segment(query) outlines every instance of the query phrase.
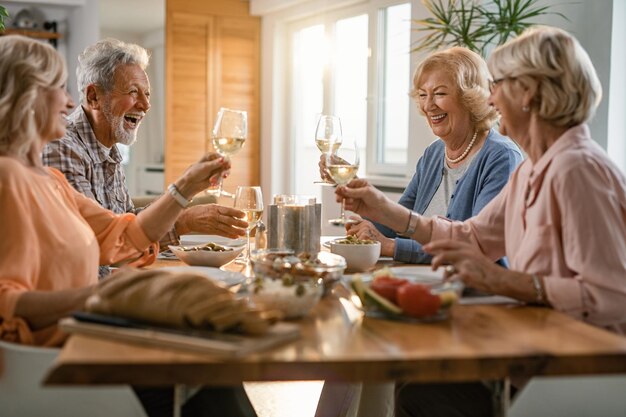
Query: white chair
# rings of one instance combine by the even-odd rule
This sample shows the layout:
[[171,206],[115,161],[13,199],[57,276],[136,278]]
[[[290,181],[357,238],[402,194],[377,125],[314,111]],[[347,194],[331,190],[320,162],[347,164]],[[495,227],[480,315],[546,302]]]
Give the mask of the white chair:
[[550,377],[533,378],[523,390],[515,397],[506,417],[528,417],[551,416],[582,417],[626,417],[626,376],[622,375],[615,376],[593,376],[558,378]]
[[124,417],[147,417],[139,401],[129,387],[110,388],[76,387],[43,387],[43,379],[59,353],[60,349],[32,347],[0,341],[0,416],[5,417],[41,416],[52,417],[94,417],[98,416],[107,417],[115,416]]

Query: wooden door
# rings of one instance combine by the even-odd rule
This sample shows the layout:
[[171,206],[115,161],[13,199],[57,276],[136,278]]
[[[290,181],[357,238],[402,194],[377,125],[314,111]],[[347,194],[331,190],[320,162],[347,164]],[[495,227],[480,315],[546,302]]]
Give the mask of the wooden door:
[[192,163],[198,160],[204,152],[211,149],[210,135],[219,107],[226,107],[248,111],[248,138],[243,149],[232,157],[231,176],[224,181],[224,189],[233,192],[237,185],[258,185],[260,181],[259,128],[260,113],[259,108],[260,58],[260,22],[258,18],[243,16],[226,9],[229,15],[214,14],[219,10],[204,10],[200,8],[198,13],[192,13],[192,8],[187,1],[183,12],[174,11],[173,3],[168,0],[168,15],[166,37],[166,115],[165,177],[167,185],[172,182]]

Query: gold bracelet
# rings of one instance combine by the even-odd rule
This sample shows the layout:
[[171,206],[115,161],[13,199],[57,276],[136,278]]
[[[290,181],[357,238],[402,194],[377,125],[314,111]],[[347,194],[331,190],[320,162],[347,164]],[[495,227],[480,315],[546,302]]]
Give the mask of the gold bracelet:
[[532,278],[535,291],[536,298],[536,302],[539,304],[544,304],[545,302],[545,295],[543,286],[541,280],[536,274],[532,274],[531,276]]

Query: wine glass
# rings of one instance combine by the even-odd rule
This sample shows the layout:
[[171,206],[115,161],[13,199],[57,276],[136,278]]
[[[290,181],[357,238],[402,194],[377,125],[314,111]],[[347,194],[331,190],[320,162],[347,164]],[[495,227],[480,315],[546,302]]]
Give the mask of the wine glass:
[[[315,139],[316,145],[321,152],[325,155],[332,151],[336,150],[342,144],[342,127],[340,118],[336,116],[326,115],[320,115],[316,128]],[[328,180],[319,181],[316,183],[331,184]]]
[[[345,185],[355,178],[358,171],[360,161],[358,148],[355,140],[347,140],[339,147],[331,148],[335,150],[326,154],[326,164],[329,174],[337,185]],[[329,223],[336,225],[344,225],[353,221],[345,218],[345,199],[342,199],[341,208],[341,214],[339,218],[329,220]]]
[[[211,136],[213,146],[218,153],[227,158],[239,151],[243,146],[247,137],[247,112],[225,108],[220,108]],[[212,195],[234,197],[231,193],[226,192],[222,190],[222,177],[220,176],[216,185],[207,189],[207,193]]]
[[248,223],[248,227],[246,228],[247,248],[245,257],[242,261],[248,266],[250,265],[250,231],[255,228],[263,213],[263,200],[261,188],[257,186],[238,186],[234,198],[234,207],[244,212],[245,214],[245,219]]

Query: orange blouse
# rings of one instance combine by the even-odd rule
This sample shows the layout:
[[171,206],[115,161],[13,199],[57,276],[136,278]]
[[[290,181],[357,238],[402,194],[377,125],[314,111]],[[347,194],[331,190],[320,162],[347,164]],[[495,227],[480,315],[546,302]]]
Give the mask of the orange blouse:
[[148,249],[151,243],[132,214],[116,215],[73,189],[59,170],[48,168],[48,175],[40,173],[12,158],[0,156],[0,339],[22,343],[56,347],[64,342],[65,337],[55,325],[32,332],[24,320],[14,315],[15,306],[22,293],[33,290],[52,291],[90,286],[98,281],[98,264],[108,264],[139,257],[149,259]]

